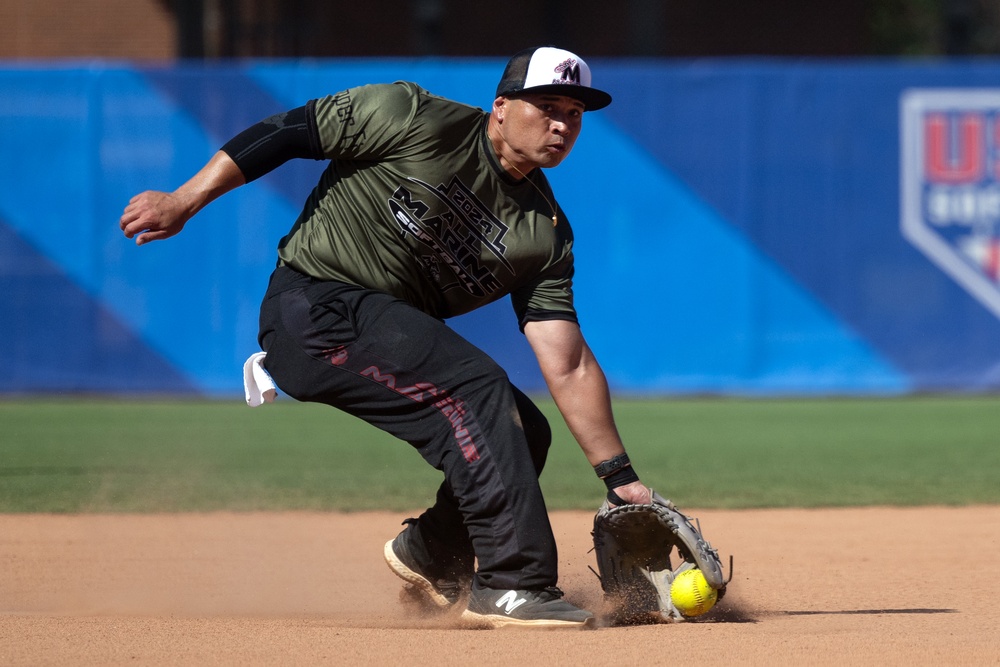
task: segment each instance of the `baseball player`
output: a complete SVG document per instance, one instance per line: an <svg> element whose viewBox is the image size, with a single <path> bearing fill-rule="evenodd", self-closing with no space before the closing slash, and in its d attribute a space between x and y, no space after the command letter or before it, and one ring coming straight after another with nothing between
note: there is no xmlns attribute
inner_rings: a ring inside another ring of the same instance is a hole
<svg viewBox="0 0 1000 667"><path fill-rule="evenodd" d="M384 547L388 566L430 605L446 609L467 601L461 617L472 625L582 627L594 624L594 615L565 601L557 586L557 550L538 481L552 436L545 417L494 361L447 326L444 321L509 295L520 327L532 347L553 398L584 453L607 486L611 503L647 503L651 495L631 466L613 420L607 382L578 325L573 300L573 231L542 170L558 166L570 153L581 130L584 113L608 106L612 97L592 85L591 71L579 55L545 46L519 52L506 64L490 112L441 98L407 81L351 88L266 119L230 139L197 174L173 192L146 191L132 198L119 221L124 235L140 245L174 236L207 203L297 157L330 161L278 251L278 261L261 306L259 342L266 355L264 365L280 389L297 400L328 403L410 443L445 476L435 503Z"/></svg>

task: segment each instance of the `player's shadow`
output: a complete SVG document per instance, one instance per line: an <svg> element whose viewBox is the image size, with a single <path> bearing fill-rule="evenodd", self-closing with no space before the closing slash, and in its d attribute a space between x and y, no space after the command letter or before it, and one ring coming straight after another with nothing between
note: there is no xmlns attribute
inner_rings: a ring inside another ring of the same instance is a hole
<svg viewBox="0 0 1000 667"><path fill-rule="evenodd" d="M722 604L704 617L692 620L703 623L756 623L769 617L782 616L846 615L870 615L945 614L960 613L959 610L946 608L896 608L840 610L795 610L771 611L749 608L738 601L729 605Z"/></svg>
<svg viewBox="0 0 1000 667"><path fill-rule="evenodd" d="M868 609L846 610L804 610L798 611L788 610L779 612L780 614L790 616L833 615L868 615L921 614L942 614L959 613L957 609L937 608L904 608L900 609Z"/></svg>

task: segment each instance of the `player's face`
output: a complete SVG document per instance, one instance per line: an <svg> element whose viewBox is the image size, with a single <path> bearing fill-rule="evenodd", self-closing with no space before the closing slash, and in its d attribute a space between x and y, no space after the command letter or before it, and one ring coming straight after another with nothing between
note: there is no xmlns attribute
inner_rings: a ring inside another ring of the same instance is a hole
<svg viewBox="0 0 1000 667"><path fill-rule="evenodd" d="M543 94L527 94L507 99L504 105L502 131L505 142L520 162L529 168L540 167L553 167L559 164L571 151L580 132L585 108L582 102L566 96Z"/></svg>

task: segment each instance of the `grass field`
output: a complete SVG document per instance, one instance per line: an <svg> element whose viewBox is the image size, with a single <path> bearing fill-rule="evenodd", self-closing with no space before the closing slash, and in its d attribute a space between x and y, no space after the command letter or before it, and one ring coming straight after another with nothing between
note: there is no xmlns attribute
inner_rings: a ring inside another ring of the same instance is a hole
<svg viewBox="0 0 1000 667"><path fill-rule="evenodd" d="M416 509L428 504L441 477L409 446L333 409L286 400L253 410L238 401L162 401L68 399L0 400L0 512L126 512L312 509ZM617 401L615 416L642 479L686 507L721 508L1000 503L1000 399L989 397L917 397L913 398L773 400L695 399ZM555 441L542 482L551 509L593 508L603 491L550 401L539 402L554 426Z"/></svg>

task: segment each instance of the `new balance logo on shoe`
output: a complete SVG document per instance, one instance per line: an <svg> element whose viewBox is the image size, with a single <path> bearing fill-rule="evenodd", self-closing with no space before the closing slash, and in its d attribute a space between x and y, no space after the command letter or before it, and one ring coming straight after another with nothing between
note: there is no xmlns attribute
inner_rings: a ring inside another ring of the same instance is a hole
<svg viewBox="0 0 1000 667"><path fill-rule="evenodd" d="M527 602L527 599L523 597L518 600L516 591L510 590L500 597L494 605L498 608L504 607L503 608L504 613L510 614L521 605Z"/></svg>
<svg viewBox="0 0 1000 667"><path fill-rule="evenodd" d="M593 614L562 600L562 592L556 587L541 589L512 590L481 588L473 586L469 596L467 609L462 613L461 619L472 627L487 627L496 628L508 626L544 628L592 628L595 622Z"/></svg>

